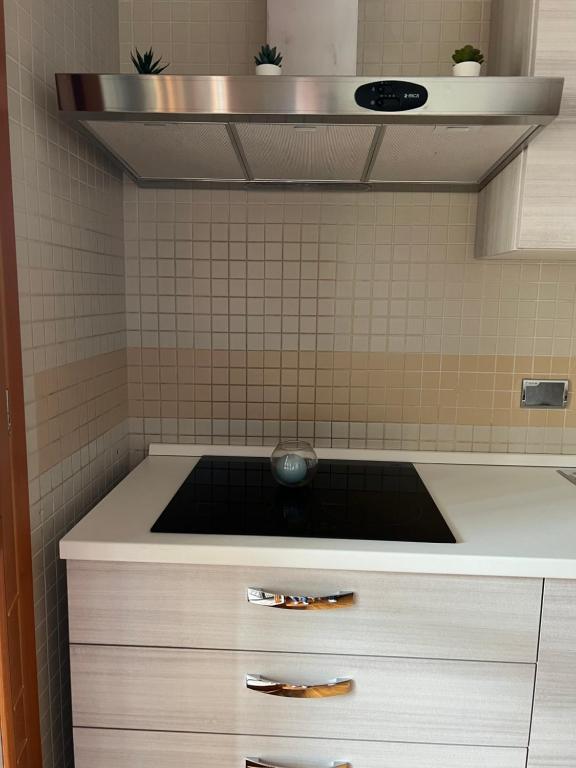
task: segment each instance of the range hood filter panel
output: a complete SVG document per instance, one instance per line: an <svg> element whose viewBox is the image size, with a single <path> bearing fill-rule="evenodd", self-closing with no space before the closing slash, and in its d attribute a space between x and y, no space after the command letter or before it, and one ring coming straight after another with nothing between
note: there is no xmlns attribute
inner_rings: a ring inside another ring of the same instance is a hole
<svg viewBox="0 0 576 768"><path fill-rule="evenodd" d="M498 161L523 137L534 130L534 126L502 125L392 125L386 127L384 137L372 169L370 181L390 181L476 183L480 182Z"/></svg>
<svg viewBox="0 0 576 768"><path fill-rule="evenodd" d="M331 125L240 123L235 126L250 169L256 180L356 182L360 181L367 162L376 131L375 125Z"/></svg>
<svg viewBox="0 0 576 768"><path fill-rule="evenodd" d="M134 122L88 121L85 126L140 179L169 180L179 179L244 180L245 174L230 139L226 126L219 123Z"/></svg>

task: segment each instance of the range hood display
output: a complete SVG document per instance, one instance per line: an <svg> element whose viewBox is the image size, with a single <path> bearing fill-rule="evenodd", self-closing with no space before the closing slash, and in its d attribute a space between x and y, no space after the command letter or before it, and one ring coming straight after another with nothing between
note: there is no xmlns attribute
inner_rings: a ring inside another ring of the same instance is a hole
<svg viewBox="0 0 576 768"><path fill-rule="evenodd" d="M357 77L226 77L222 76L58 74L56 78L60 110L86 127L116 158L140 186L243 187L285 184L337 188L479 190L504 168L559 111L563 82L560 78L419 78L416 82L403 79L378 81Z"/></svg>

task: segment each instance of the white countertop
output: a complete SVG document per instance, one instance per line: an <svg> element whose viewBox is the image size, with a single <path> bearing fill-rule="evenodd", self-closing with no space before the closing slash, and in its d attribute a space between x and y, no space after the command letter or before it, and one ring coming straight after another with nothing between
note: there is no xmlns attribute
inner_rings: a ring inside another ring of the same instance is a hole
<svg viewBox="0 0 576 768"><path fill-rule="evenodd" d="M271 448L216 446L152 446L148 457L105 498L60 542L60 554L63 559L285 567L558 578L576 579L576 486L557 473L556 467L576 466L576 456L540 456L321 449L317 451L320 458L346 458L413 462L455 536L457 544L436 544L401 542L150 533L150 528L196 463L198 456L207 453L223 455L268 455Z"/></svg>

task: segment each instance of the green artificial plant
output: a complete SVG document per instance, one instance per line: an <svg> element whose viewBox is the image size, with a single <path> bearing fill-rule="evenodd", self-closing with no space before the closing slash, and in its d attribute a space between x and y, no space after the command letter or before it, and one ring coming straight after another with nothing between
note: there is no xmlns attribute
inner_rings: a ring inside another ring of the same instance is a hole
<svg viewBox="0 0 576 768"><path fill-rule="evenodd" d="M166 69L169 65L168 63L160 67L162 56L155 60L154 61L155 56L152 48L142 54L139 51L137 47L134 53L131 52L131 59L138 73L143 74L159 74Z"/></svg>
<svg viewBox="0 0 576 768"><path fill-rule="evenodd" d="M257 55L254 57L256 65L269 64L275 65L280 67L283 57L277 50L276 46L272 48L268 44L264 44L261 48Z"/></svg>
<svg viewBox="0 0 576 768"><path fill-rule="evenodd" d="M484 63L484 56L480 50L469 44L461 48L454 51L452 58L456 64L466 62L476 62L480 64Z"/></svg>

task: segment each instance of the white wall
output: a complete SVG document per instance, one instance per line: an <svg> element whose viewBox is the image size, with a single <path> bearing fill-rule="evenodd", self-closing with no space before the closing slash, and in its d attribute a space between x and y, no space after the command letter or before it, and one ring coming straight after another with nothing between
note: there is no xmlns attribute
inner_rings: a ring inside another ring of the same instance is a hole
<svg viewBox="0 0 576 768"><path fill-rule="evenodd" d="M125 332L122 194L121 175L102 152L59 118L55 96L54 71L113 71L118 69L118 0L5 0L10 124L25 387L39 684L44 768L63 768L72 764L68 668L65 572L58 558L58 540L126 470L126 442Z"/></svg>

